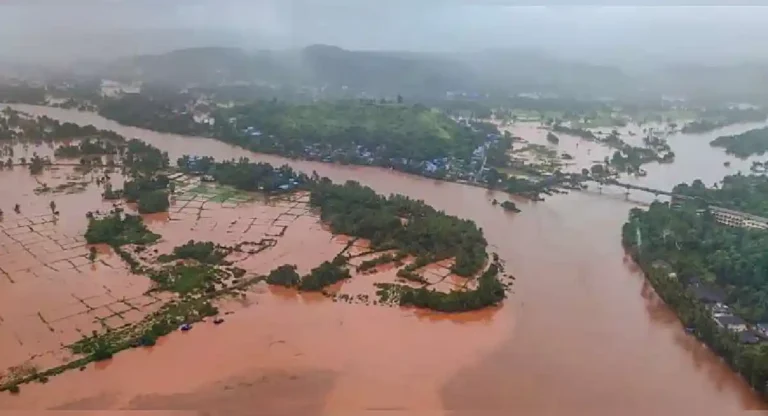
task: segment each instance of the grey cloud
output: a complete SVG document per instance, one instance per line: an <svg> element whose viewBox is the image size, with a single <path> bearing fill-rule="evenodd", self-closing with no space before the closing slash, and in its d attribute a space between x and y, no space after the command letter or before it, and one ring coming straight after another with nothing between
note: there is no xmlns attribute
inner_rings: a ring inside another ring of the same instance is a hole
<svg viewBox="0 0 768 416"><path fill-rule="evenodd" d="M745 60L762 60L768 35L768 0L738 0L734 4L709 0L642 0L596 0L586 1L564 0L395 0L93 0L7 0L0 4L0 56L34 59L74 59L80 57L109 57L138 53L155 53L178 47L225 45L249 48L299 47L315 43L331 44L354 49L376 49L453 51L489 48L525 48L543 50L559 55L631 64L654 59Z"/></svg>

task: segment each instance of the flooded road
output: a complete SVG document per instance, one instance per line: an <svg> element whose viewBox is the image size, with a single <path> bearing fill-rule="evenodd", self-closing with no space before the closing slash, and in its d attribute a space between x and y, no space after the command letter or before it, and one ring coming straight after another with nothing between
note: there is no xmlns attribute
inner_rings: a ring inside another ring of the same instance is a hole
<svg viewBox="0 0 768 416"><path fill-rule="evenodd" d="M383 193L399 193L418 198L449 213L472 219L483 229L491 246L506 261L507 271L517 277L514 292L502 308L454 316L391 308L343 304L262 287L241 301L250 305L229 316L224 326L200 325L187 334L177 333L161 340L156 348L125 351L106 363L57 376L45 384L24 385L20 396L0 395L0 408L204 410L226 414L252 414L255 407L263 414L334 414L367 410L395 410L420 414L473 414L570 415L751 414L765 407L741 379L695 339L686 335L671 311L659 300L620 246L620 229L632 205L618 189L615 196L574 193L549 198L542 204L515 200L523 212L511 215L488 201L506 196L478 188L434 181L380 169L322 164L258 155L213 140L164 134L123 126L91 114L55 109L19 106L21 110L115 131L129 138L137 137L169 152L173 160L183 154L209 155L218 158L246 157L275 164L287 163L305 172L315 171L336 181L355 179ZM709 183L750 164L726 157L720 149L710 149L708 136L676 136L668 139L679 160L673 165L649 165L643 183L666 187L700 177ZM722 166L724 160L734 160L731 169Z"/></svg>

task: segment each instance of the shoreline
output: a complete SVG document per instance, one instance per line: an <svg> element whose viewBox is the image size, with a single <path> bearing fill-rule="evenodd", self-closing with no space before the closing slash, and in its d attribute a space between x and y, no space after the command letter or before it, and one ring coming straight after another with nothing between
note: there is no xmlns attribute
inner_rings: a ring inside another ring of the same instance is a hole
<svg viewBox="0 0 768 416"><path fill-rule="evenodd" d="M718 352L713 345L698 335L698 328L693 326L687 327L681 316L680 310L667 300L672 296L679 296L686 297L698 308L705 310L704 305L697 300L690 297L684 287L682 291L670 290L665 290L661 283L666 279L671 279L658 270L643 264L639 259L636 253L636 248L622 242L625 251L642 273L645 280L650 283L655 293L674 314L686 335L694 338L705 346L712 353L728 366L732 373L736 375L745 382L755 394L759 396L763 403L768 404L768 391L759 391L750 382L746 375L742 373L736 365L723 354ZM718 325L710 318L708 318L713 325ZM721 332L727 333L727 330L720 329ZM738 344L740 348L744 344Z"/></svg>

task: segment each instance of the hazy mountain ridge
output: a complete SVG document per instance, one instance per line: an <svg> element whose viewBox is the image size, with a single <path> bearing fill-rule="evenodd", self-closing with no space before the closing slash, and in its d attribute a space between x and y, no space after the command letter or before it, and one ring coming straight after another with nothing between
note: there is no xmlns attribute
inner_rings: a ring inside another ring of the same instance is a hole
<svg viewBox="0 0 768 416"><path fill-rule="evenodd" d="M375 96L401 93L427 96L444 95L448 92L464 92L472 94L529 92L533 90L555 93L604 93L607 89L627 82L628 78L620 69L572 61L561 61L546 56L514 51L488 51L473 53L429 53L386 51L354 51L327 45L313 45L297 50L285 50L248 52L238 48L189 48L156 55L143 55L118 60L98 70L102 75L118 79L186 85L193 84L203 85L245 82L249 83L286 84L350 90Z"/></svg>

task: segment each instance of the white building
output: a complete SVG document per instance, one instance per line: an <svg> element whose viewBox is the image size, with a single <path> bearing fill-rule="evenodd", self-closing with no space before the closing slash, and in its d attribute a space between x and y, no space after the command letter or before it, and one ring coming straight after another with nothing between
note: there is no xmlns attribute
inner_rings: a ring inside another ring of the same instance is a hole
<svg viewBox="0 0 768 416"><path fill-rule="evenodd" d="M763 230L768 229L768 218L761 217L737 211L730 210L723 208L710 206L710 211L716 220L720 223L731 227L750 228Z"/></svg>

